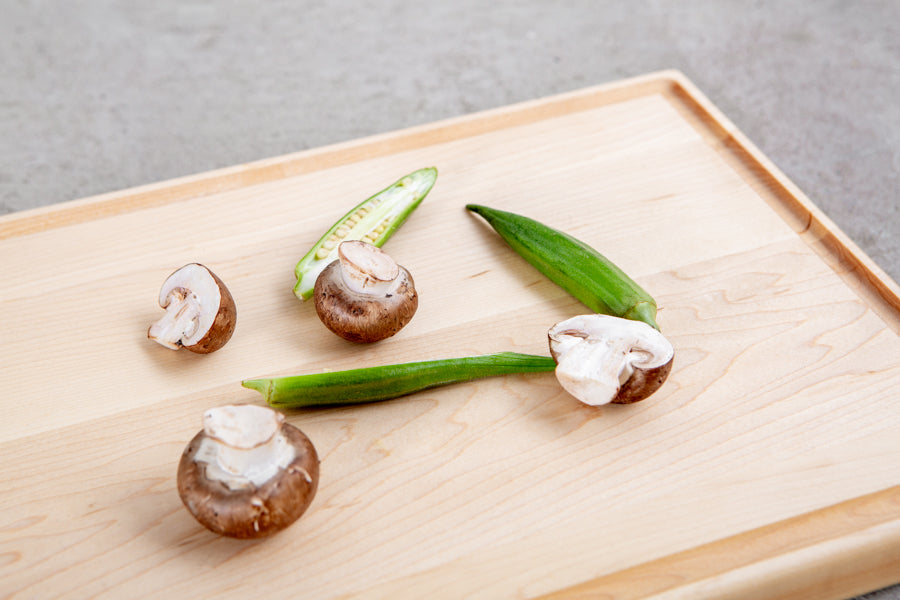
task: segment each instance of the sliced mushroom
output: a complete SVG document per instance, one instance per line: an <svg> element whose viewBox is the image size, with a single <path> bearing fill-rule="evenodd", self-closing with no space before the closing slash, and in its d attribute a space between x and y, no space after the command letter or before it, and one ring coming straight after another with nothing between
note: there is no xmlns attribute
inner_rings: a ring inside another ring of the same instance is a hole
<svg viewBox="0 0 900 600"><path fill-rule="evenodd" d="M236 324L236 308L232 296L222 281L204 265L192 263L182 267L169 276L163 284L159 294L159 305L166 309L166 314L149 328L148 337L166 347L177 350L182 347L197 353L210 353L219 349L231 338Z"/></svg>
<svg viewBox="0 0 900 600"><path fill-rule="evenodd" d="M551 354L557 363L556 376L563 388L576 398L589 405L602 405L610 402L624 404L640 401L650 396L663 384L672 368L674 353L671 343L658 331L645 323L606 315L592 314L578 316L556 324L548 333Z"/></svg>
<svg viewBox="0 0 900 600"><path fill-rule="evenodd" d="M203 417L203 429L193 438L184 451L178 467L177 482L179 494L185 506L200 523L215 533L236 538L256 538L266 536L282 530L297 520L306 510L315 496L319 475L319 461L312 442L297 428L285 422L282 414L265 407L250 405L232 405L208 410Z"/></svg>
<svg viewBox="0 0 900 600"><path fill-rule="evenodd" d="M339 259L329 264L317 278L314 290L316 312L326 327L341 337L354 342L375 342L394 335L411 320L417 308L418 298L411 274L380 249L363 241L344 241L338 248Z"/></svg>

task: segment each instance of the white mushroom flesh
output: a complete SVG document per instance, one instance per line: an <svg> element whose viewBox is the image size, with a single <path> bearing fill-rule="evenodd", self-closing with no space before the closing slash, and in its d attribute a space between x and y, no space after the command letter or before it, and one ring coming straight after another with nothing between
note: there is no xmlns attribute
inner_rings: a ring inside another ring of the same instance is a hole
<svg viewBox="0 0 900 600"><path fill-rule="evenodd" d="M338 249L342 278L348 289L361 294L382 295L390 295L399 285L400 268L397 263L386 253L376 246L360 241L346 241L341 243Z"/></svg>
<svg viewBox="0 0 900 600"><path fill-rule="evenodd" d="M212 325L217 314L221 303L221 293L218 285L211 273L204 267L198 264L189 264L175 272L164 282L159 295L159 305L166 309L166 314L149 328L148 337L169 348L176 349L182 346L192 346L204 337Z"/></svg>
<svg viewBox="0 0 900 600"><path fill-rule="evenodd" d="M670 342L658 331L645 323L606 315L592 314L578 316L556 324L549 332L551 352L557 362L556 375L559 382L568 393L587 404L597 406L611 402L636 369L655 369L673 360L674 350Z"/></svg>
<svg viewBox="0 0 900 600"><path fill-rule="evenodd" d="M290 465L295 457L295 450L282 433L281 426L284 416L268 408L252 405L234 405L207 410L203 417L204 438L194 460L206 464L206 478L224 483L231 490L259 487Z"/></svg>

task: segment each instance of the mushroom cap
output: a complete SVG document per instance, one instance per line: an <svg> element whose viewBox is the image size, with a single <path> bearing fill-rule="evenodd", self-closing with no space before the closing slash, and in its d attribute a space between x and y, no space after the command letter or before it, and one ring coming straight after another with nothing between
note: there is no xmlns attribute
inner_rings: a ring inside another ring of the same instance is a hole
<svg viewBox="0 0 900 600"><path fill-rule="evenodd" d="M281 464L267 464L244 475L237 475L233 481L228 479L236 464L225 459L218 463L213 454L217 448L226 447L240 451L252 451L255 445L240 442L240 435L223 435L234 446L214 437L215 433L207 424L186 446L178 466L177 479L178 492L185 506L200 523L212 532L226 536L244 539L265 537L282 530L297 520L306 510L315 496L319 477L319 460L313 444L301 430L283 421L283 416L267 408L248 405L248 408L268 411L278 416L269 441L276 437L277 455L288 458ZM243 438L256 436L260 430L269 428L258 426L259 419L250 418L248 426L250 433Z"/></svg>
<svg viewBox="0 0 900 600"><path fill-rule="evenodd" d="M674 350L670 342L658 331L645 323L606 315L592 314L578 316L556 324L548 333L551 354L557 363L556 376L560 383L571 395L590 405L599 405L609 403L626 404L640 401L655 393L668 377L674 361Z"/></svg>
<svg viewBox="0 0 900 600"><path fill-rule="evenodd" d="M230 340L236 326L236 307L232 296L222 280L206 267L197 263L190 263L173 272L164 282L159 292L159 305L168 312L148 329L148 337L171 349L185 348L193 352L205 354L218 350Z"/></svg>
<svg viewBox="0 0 900 600"><path fill-rule="evenodd" d="M318 316L325 326L339 336L350 341L364 343L374 342L393 336L411 320L417 309L418 298L413 279L408 270L397 264L384 252L372 245L357 241L348 241L340 244L340 259L329 264L317 278L314 290L315 305Z"/></svg>

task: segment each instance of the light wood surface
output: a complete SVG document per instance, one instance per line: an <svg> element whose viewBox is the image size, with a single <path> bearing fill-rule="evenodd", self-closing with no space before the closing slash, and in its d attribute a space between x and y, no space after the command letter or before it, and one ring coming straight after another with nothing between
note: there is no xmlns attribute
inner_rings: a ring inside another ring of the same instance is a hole
<svg viewBox="0 0 900 600"><path fill-rule="evenodd" d="M286 597L435 597L772 598L839 598L900 581L900 403L899 289L679 73L667 72L381 136L0 218L0 363L3 379L0 455L6 472L0 494L0 597ZM548 326L585 309L520 259L463 206L470 201L523 213L571 233L606 253L658 298L661 327L677 348L675 370L659 394L637 405L588 408L563 393L551 374L511 376L440 389L377 405L288 413L288 420L309 434L322 459L320 491L307 514L287 531L264 541L244 542L214 537L192 520L175 493L175 464L207 407L260 400L240 379L509 350L545 354ZM420 296L419 314L397 337L364 348L339 340L318 323L314 309L291 295L294 263L342 212L407 172L432 164L440 173L435 189L384 249L414 274ZM169 272L192 260L206 264L226 282L238 306L237 332L223 351L207 356L169 351L146 340L146 328L161 314L155 295Z"/></svg>

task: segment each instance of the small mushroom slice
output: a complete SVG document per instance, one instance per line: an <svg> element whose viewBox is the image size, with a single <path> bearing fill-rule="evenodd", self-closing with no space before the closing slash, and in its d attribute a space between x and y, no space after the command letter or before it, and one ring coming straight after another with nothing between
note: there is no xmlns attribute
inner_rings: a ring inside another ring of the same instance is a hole
<svg viewBox="0 0 900 600"><path fill-rule="evenodd" d="M670 342L658 331L645 323L601 314L577 316L556 324L548 333L551 354L557 363L556 376L563 388L582 402L595 406L610 403L628 404L645 399L655 392L667 378L673 364L674 350Z"/></svg>
<svg viewBox="0 0 900 600"><path fill-rule="evenodd" d="M178 467L177 484L179 494L185 506L200 523L217 534L238 538L255 538L267 536L284 529L298 519L310 505L316 493L319 475L319 460L312 442L297 428L285 422L282 414L268 408L254 405L232 405L208 410L203 417L203 429L193 438L184 451Z"/></svg>
<svg viewBox="0 0 900 600"><path fill-rule="evenodd" d="M204 265L192 263L182 267L169 276L163 284L159 294L159 305L166 309L166 314L149 328L148 337L166 347L177 350L182 347L197 353L210 353L221 348L232 336L236 322L236 308L232 296L222 281Z"/></svg>
<svg viewBox="0 0 900 600"><path fill-rule="evenodd" d="M375 342L394 335L411 320L417 309L418 299L411 274L403 267L399 265L386 253L373 245L360 241L345 241L340 244L338 250L339 259L329 264L317 278L314 290L315 306L320 320L334 333L345 339L356 342Z"/></svg>

